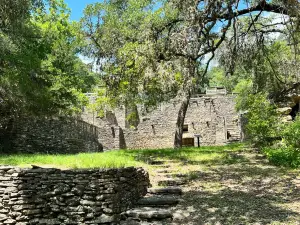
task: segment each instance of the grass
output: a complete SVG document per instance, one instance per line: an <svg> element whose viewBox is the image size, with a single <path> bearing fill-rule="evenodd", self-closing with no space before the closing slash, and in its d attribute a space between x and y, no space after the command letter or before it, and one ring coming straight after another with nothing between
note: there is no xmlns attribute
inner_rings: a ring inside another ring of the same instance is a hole
<svg viewBox="0 0 300 225"><path fill-rule="evenodd" d="M10 165L24 167L28 167L31 165L43 166L43 165L61 168L117 168L133 166L147 166L147 163L151 160L180 160L184 162L197 163L214 163L221 162L224 158L228 157L228 152L235 152L241 149L243 145L239 144L234 144L234 145L211 147L191 148L185 148L176 150L172 149L132 150L123 150L100 153L84 153L73 155L57 155L35 154L0 155L0 164L5 165Z"/></svg>
<svg viewBox="0 0 300 225"><path fill-rule="evenodd" d="M292 170L288 168L272 166L267 160L265 156L256 151L247 151L243 145L238 146L226 146L223 148L194 149L188 153L188 157L196 157L196 160L189 160L185 162L180 160L171 164L170 169L178 171L182 174L181 179L185 179L187 182L183 187L184 194L182 197L184 201L175 209L181 216L183 211L187 215L175 224L208 224L206 225L219 224L229 225L236 224L261 224L278 225L280 224L293 225L299 224L300 218L300 181L299 170ZM186 157L186 153L178 155ZM188 213L187 214L187 209L191 209Z"/></svg>
<svg viewBox="0 0 300 225"><path fill-rule="evenodd" d="M122 151L118 151L116 152L94 153L84 153L73 155L45 155L41 154L31 155L4 155L0 156L0 164L18 166L23 167L27 167L31 165L43 166L43 165L61 168L117 168L133 166L141 166L141 163L137 162L134 158L127 155Z"/></svg>
<svg viewBox="0 0 300 225"><path fill-rule="evenodd" d="M299 224L300 218L300 170L272 166L263 155L257 152L247 150L247 146L242 144L235 144L225 146L175 149L129 150L123 150L100 153L89 153L73 155L0 155L0 164L15 165L26 167L33 165L48 166L60 168L105 168L135 166L142 166L149 172L152 185L156 187L158 181L165 178L169 175L173 178L184 179L187 183L182 186L183 190L182 201L174 210L178 213L184 213L184 218L175 224L222 224L226 225L239 224L267 224L274 225L285 224L290 225ZM170 166L166 169L171 171L163 177L156 170L166 168L151 164L153 161L162 161Z"/></svg>

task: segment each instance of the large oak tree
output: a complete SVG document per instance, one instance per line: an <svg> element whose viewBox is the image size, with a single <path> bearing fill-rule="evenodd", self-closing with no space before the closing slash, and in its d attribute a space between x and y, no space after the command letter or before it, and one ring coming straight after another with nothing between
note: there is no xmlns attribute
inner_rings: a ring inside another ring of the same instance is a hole
<svg viewBox="0 0 300 225"><path fill-rule="evenodd" d="M125 0L109 1L88 6L83 20L84 30L90 42L90 56L95 57L102 66L103 76L111 92L115 98L121 96L130 100L138 98L142 102L151 96L157 102L174 96L174 91L181 100L181 106L178 113L174 143L174 147L181 147L184 121L190 98L194 92L196 84L203 82L205 76L214 57L225 42L229 43L230 49L228 53L228 75L234 71L240 46L248 41L248 34L255 34L257 38L274 33L280 32L277 28L278 22L262 20L261 17L267 17L271 14L285 15L285 22L280 22L281 26L289 26L289 31L286 35L292 37L299 29L298 16L300 12L300 4L297 0L276 1L256 0L252 1L230 0L223 1L217 0L177 0L161 1L141 0L137 1ZM243 29L238 29L239 22L246 18L248 22L243 24ZM175 80L173 88L167 88L173 79ZM155 89L150 89L156 81L157 85ZM155 92L160 94L155 97Z"/></svg>

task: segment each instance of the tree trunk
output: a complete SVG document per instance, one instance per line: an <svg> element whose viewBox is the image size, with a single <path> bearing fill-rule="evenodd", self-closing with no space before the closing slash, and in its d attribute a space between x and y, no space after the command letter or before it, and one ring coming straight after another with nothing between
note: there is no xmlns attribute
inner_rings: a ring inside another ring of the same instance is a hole
<svg viewBox="0 0 300 225"><path fill-rule="evenodd" d="M176 127L174 143L174 148L181 148L182 146L182 142L183 130L184 122L185 118L189 103L190 99L190 95L189 94L183 97L180 108L178 113Z"/></svg>
<svg viewBox="0 0 300 225"><path fill-rule="evenodd" d="M184 76L184 80L182 90L181 105L178 114L177 118L175 135L174 142L174 148L181 148L182 144L183 128L186 114L189 104L193 89L194 89L195 85L194 85L193 81L192 81L196 74L196 63L193 59L189 59L184 63L185 68L186 68Z"/></svg>

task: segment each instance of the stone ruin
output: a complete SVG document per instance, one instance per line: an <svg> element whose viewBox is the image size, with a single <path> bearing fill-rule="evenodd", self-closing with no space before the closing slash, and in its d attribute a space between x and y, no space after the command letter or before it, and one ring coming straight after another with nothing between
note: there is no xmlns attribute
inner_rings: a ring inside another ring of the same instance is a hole
<svg viewBox="0 0 300 225"><path fill-rule="evenodd" d="M164 102L155 108L145 110L142 106L136 106L130 109L121 106L113 111L107 111L105 117L99 118L96 112L92 112L85 108L79 118L74 118L18 118L14 123L13 130L1 138L7 146L3 151L0 145L1 152L10 153L29 153L66 154L84 152L98 152L117 149L136 149L173 148L177 116L180 105L180 99L174 99L168 102ZM183 141L183 146L214 145L223 145L232 142L243 140L242 118L235 110L235 95L228 94L225 89L219 88L207 89L207 94L193 96L190 101L185 120L184 128ZM133 112L136 112L136 116L129 121L125 119ZM95 95L89 94L89 96L92 102Z"/></svg>
<svg viewBox="0 0 300 225"><path fill-rule="evenodd" d="M114 140L102 145L106 149L138 149L173 148L177 116L180 105L180 100L176 99L163 103L155 108L146 110L138 106L136 109L137 116L133 126L126 121L126 118L131 111L123 107L107 112L105 117L101 118L97 117L97 113L84 110L81 117L83 121L98 127L104 127L111 132L106 132L104 136L100 134L99 138L101 141L109 139ZM240 114L235 111L235 95L227 93L225 88L212 88L207 90L207 94L193 96L190 101L184 125L183 146L198 146L198 136L200 145L222 145L243 140L242 120ZM88 95L92 101L95 97L92 93Z"/></svg>

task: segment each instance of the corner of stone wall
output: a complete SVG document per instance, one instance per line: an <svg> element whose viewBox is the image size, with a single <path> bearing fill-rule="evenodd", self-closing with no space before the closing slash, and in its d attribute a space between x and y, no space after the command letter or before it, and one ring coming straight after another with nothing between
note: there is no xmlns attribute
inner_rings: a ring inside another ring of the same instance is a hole
<svg viewBox="0 0 300 225"><path fill-rule="evenodd" d="M67 170L36 168L37 169L23 169L15 167L3 166L0 169L0 224L88 224L117 223L120 219L120 214L124 211L133 206L140 198L146 194L149 183L149 175L144 169L131 167L118 169L90 170Z"/></svg>

